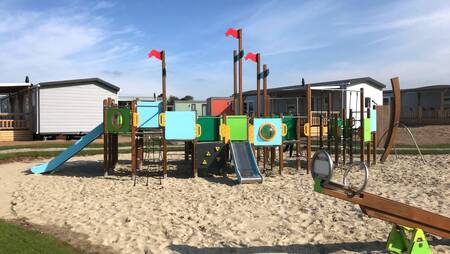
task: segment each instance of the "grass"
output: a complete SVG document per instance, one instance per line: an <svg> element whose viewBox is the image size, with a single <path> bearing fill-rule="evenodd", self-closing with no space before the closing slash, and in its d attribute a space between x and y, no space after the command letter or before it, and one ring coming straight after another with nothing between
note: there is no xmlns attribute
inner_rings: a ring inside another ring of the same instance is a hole
<svg viewBox="0 0 450 254"><path fill-rule="evenodd" d="M52 253L56 254L61 253L67 254L76 253L82 253L67 243L61 241L49 235L44 234L37 231L27 229L21 226L0 220L0 254L19 253L25 254L44 253Z"/></svg>

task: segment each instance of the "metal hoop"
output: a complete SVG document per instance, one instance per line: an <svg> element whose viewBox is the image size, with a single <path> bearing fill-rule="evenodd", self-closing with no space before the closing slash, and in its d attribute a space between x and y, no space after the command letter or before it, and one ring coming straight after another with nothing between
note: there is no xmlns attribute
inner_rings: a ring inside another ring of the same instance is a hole
<svg viewBox="0 0 450 254"><path fill-rule="evenodd" d="M355 196L360 194L363 192L367 185L369 176L369 171L367 165L363 162L359 162L359 169L362 169L364 172L364 182L363 184L358 190L354 191L349 188L347 188L348 192L346 193L350 196ZM350 167L346 169L343 176L343 185L346 187L348 187L347 178L347 176L350 171L352 167Z"/></svg>

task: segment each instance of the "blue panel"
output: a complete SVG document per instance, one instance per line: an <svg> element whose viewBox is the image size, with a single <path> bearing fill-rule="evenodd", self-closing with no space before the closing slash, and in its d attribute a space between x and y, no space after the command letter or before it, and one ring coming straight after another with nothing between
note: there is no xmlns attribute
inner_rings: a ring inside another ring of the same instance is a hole
<svg viewBox="0 0 450 254"><path fill-rule="evenodd" d="M168 140L194 140L196 136L195 130L196 122L196 115L194 111L167 111L165 114L165 138Z"/></svg>
<svg viewBox="0 0 450 254"><path fill-rule="evenodd" d="M257 146L278 146L282 144L282 119L280 118L255 118L254 121L254 145ZM268 141L263 140L260 136L259 130L262 125L267 124L265 123L270 123L274 125L275 127L276 132L274 137L272 140Z"/></svg>
<svg viewBox="0 0 450 254"><path fill-rule="evenodd" d="M159 115L162 111L162 102L160 101L156 102L146 101L138 101L137 104L137 111L139 115L139 121L138 128L159 128L159 124L158 121Z"/></svg>
<svg viewBox="0 0 450 254"><path fill-rule="evenodd" d="M376 110L372 109L370 111L370 126L371 132L376 132L377 130L377 117Z"/></svg>

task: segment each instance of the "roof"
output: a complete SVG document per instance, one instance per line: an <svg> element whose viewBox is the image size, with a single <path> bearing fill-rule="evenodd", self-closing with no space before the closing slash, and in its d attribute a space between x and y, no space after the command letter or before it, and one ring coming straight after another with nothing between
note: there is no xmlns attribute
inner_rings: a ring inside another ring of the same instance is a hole
<svg viewBox="0 0 450 254"><path fill-rule="evenodd" d="M84 84L88 84L95 83L101 85L102 85L113 90L117 92L121 89L120 88L114 85L99 78L87 78L85 79L62 80L60 81L42 82L37 84L41 87L66 86Z"/></svg>
<svg viewBox="0 0 450 254"><path fill-rule="evenodd" d="M140 96L124 95L123 96L119 95L118 97L118 101L132 101L138 99L144 101L155 101L155 100L154 96Z"/></svg>
<svg viewBox="0 0 450 254"><path fill-rule="evenodd" d="M430 86L425 86L413 88L403 89L401 89L401 92L411 92L422 91L439 90L450 89L450 85L432 85ZM386 93L392 93L392 90L386 90L388 91L383 91Z"/></svg>
<svg viewBox="0 0 450 254"><path fill-rule="evenodd" d="M321 82L314 83L310 83L311 87L331 86L342 85L345 87L347 87L363 83L366 83L380 89L381 90L387 87L386 86L386 85L370 77L363 77L361 78L345 79L341 80ZM273 88L267 89L268 92L284 92L292 90L304 90L305 88L304 86L300 85L294 85L292 86L284 86ZM249 95L256 94L256 90L251 90L243 93L245 95Z"/></svg>
<svg viewBox="0 0 450 254"><path fill-rule="evenodd" d="M179 102L184 103L206 103L206 101L202 100L176 100L173 102L177 103L181 103Z"/></svg>
<svg viewBox="0 0 450 254"><path fill-rule="evenodd" d="M14 93L19 91L28 87L30 87L33 85L30 83L0 83L0 93Z"/></svg>

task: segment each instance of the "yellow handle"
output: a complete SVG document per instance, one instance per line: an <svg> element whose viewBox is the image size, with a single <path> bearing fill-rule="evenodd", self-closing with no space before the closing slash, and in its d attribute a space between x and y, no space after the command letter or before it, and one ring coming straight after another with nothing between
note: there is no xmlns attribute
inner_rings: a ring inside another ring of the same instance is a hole
<svg viewBox="0 0 450 254"><path fill-rule="evenodd" d="M160 126L163 126L161 127L165 126L165 113L160 113L159 116L158 121Z"/></svg>
<svg viewBox="0 0 450 254"><path fill-rule="evenodd" d="M139 120L139 116L137 112L134 112L133 115L133 127L138 127Z"/></svg>
<svg viewBox="0 0 450 254"><path fill-rule="evenodd" d="M202 129L201 125L197 124L196 125L196 136L197 138L201 136L202 134Z"/></svg>
<svg viewBox="0 0 450 254"><path fill-rule="evenodd" d="M222 123L219 127L219 132L220 136L224 143L228 143L230 138L229 135L229 129L227 125L223 124Z"/></svg>
<svg viewBox="0 0 450 254"><path fill-rule="evenodd" d="M248 127L248 140L250 144L253 144L254 142L254 126L251 124L249 124Z"/></svg>
<svg viewBox="0 0 450 254"><path fill-rule="evenodd" d="M305 123L304 128L304 132L305 136L310 136L310 127L309 123Z"/></svg>
<svg viewBox="0 0 450 254"><path fill-rule="evenodd" d="M287 135L288 129L287 130L287 125L283 123L282 126L282 135L283 137Z"/></svg>

